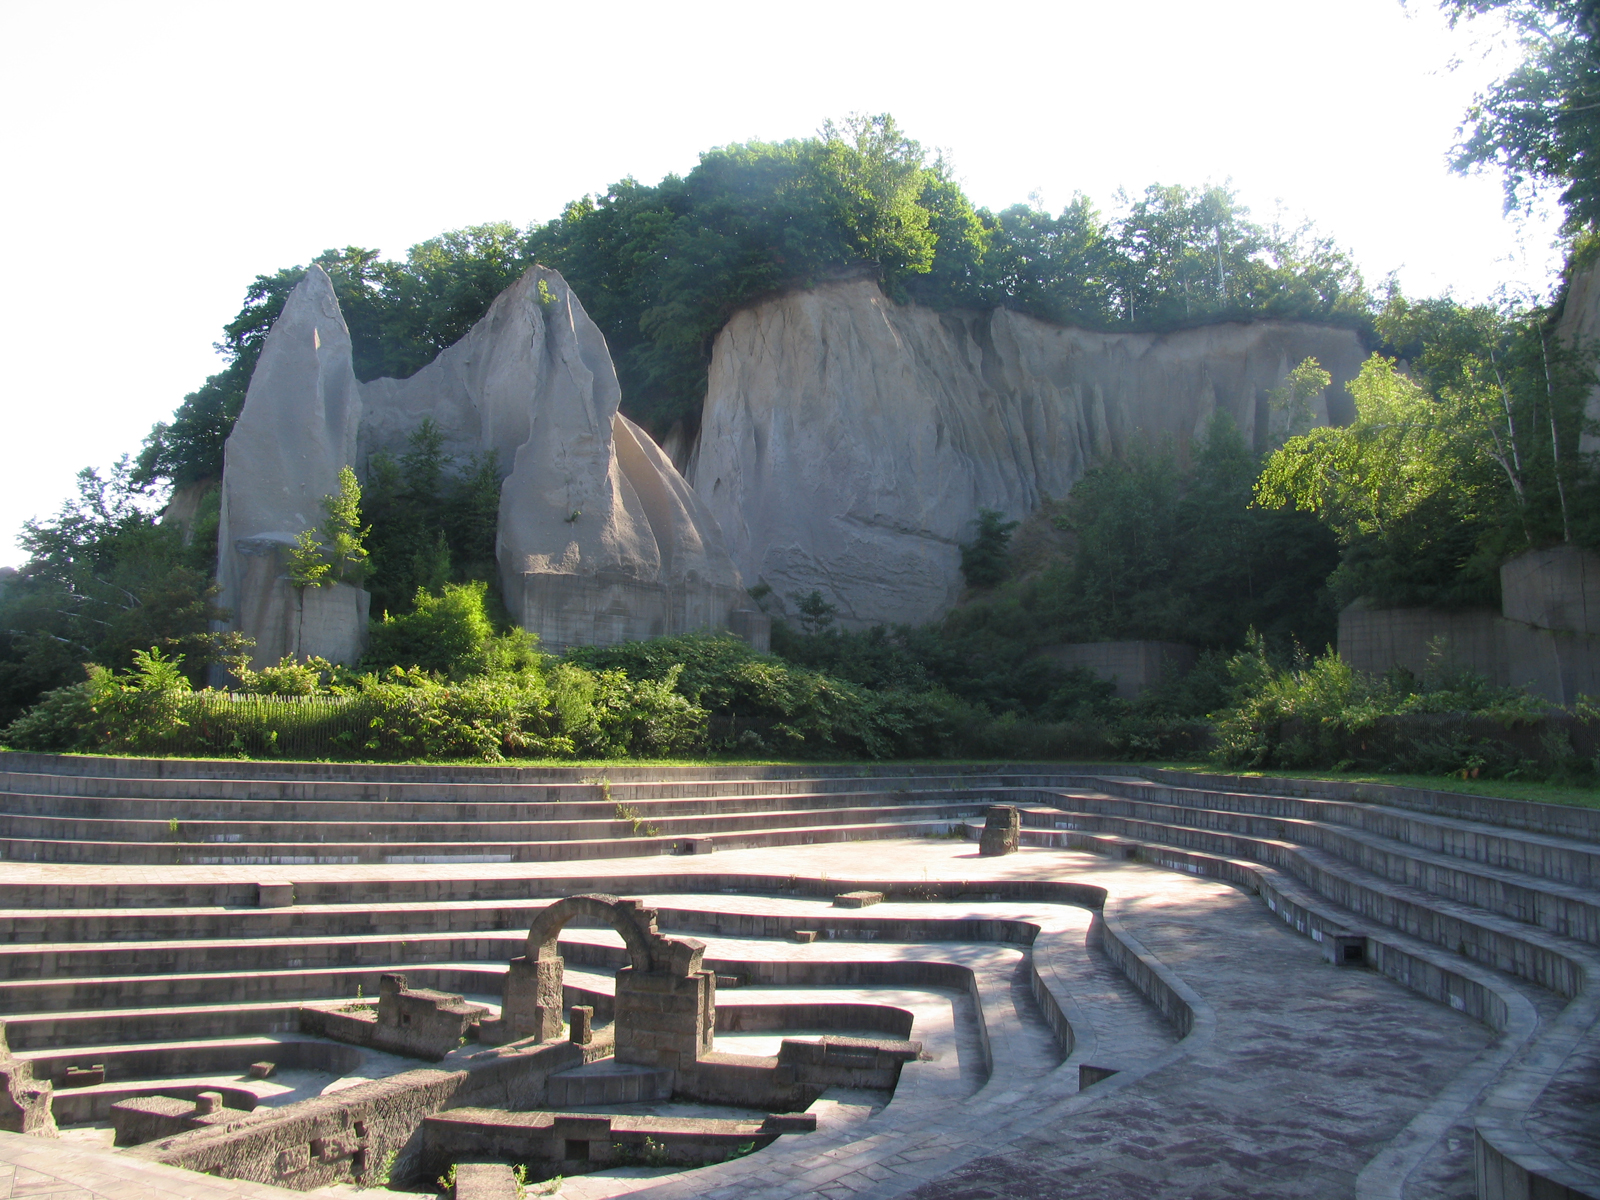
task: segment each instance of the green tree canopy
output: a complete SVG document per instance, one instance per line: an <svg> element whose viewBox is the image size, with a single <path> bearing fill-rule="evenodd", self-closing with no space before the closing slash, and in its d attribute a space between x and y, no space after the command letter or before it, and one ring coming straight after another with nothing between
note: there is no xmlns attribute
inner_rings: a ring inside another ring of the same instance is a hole
<svg viewBox="0 0 1600 1200"><path fill-rule="evenodd" d="M1600 5L1594 0L1441 0L1452 26L1492 14L1504 18L1521 44L1523 61L1474 99L1463 120L1452 163L1459 170L1495 169L1503 174L1507 210L1525 208L1539 193L1557 188L1569 234L1600 226L1600 40Z"/></svg>

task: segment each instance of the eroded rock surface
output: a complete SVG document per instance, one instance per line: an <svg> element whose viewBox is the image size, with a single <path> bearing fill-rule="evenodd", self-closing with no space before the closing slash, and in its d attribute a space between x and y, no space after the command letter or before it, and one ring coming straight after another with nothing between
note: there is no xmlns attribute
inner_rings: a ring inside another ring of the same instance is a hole
<svg viewBox="0 0 1600 1200"><path fill-rule="evenodd" d="M714 519L647 434L618 414L619 388L603 337L557 272L536 266L499 297L469 333L410 379L357 382L351 369L350 339L328 275L314 266L290 297L263 350L239 421L227 444L219 559L222 599L243 631L257 639L256 665L290 654L314 653L349 662L359 655L366 617L364 594L354 588L294 589L283 575L286 552L298 532L322 523L321 497L336 491L338 470L349 463L360 473L375 452L404 453L407 438L426 417L438 424L446 451L459 459L492 454L503 471L497 553L504 598L514 616L553 649L707 628L753 629L749 602Z"/></svg>
<svg viewBox="0 0 1600 1200"><path fill-rule="evenodd" d="M980 506L1021 518L1047 497L1063 497L1091 464L1140 444L1186 443L1224 410L1259 447L1275 435L1268 394L1305 357L1315 357L1334 379L1315 408L1317 423L1347 421L1354 411L1343 385L1357 374L1366 352L1352 330L1297 322L1225 323L1165 334L1098 333L1008 313L942 312L890 303L871 280L855 278L781 296L737 313L716 339L700 437L687 474L721 528L746 584L767 583L780 599L816 589L837 606L845 623L924 622L945 613L960 593L959 545L971 539Z"/></svg>

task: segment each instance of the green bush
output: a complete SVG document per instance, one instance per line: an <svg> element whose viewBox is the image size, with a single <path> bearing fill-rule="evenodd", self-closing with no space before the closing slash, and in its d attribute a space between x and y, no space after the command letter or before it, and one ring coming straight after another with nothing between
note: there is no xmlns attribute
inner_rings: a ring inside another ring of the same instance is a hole
<svg viewBox="0 0 1600 1200"><path fill-rule="evenodd" d="M691 634L607 647L588 647L569 652L567 661L599 671L619 671L636 680L669 681L682 697L705 710L709 718L707 749L804 756L861 756L877 758L948 752L943 740L957 727L950 714L955 701L943 693L895 688L874 692L826 674L754 652L745 642L727 634Z"/></svg>
<svg viewBox="0 0 1600 1200"><path fill-rule="evenodd" d="M445 584L437 596L419 588L412 612L399 616L390 615L372 624L367 662L376 666L410 666L459 678L483 670L485 653L495 632L486 607L487 584L481 580L460 584Z"/></svg>
<svg viewBox="0 0 1600 1200"><path fill-rule="evenodd" d="M1356 765L1391 772L1502 774L1529 770L1532 763L1503 737L1489 736L1488 729L1508 730L1546 720L1552 708L1521 688L1496 688L1474 673L1443 667L1443 646L1435 647L1433 662L1420 680L1401 671L1379 679L1354 670L1331 649L1322 656L1285 667L1272 663L1261 638L1252 633L1246 648L1227 662L1234 684L1233 702L1217 717L1215 757L1224 766L1247 768L1345 768Z"/></svg>

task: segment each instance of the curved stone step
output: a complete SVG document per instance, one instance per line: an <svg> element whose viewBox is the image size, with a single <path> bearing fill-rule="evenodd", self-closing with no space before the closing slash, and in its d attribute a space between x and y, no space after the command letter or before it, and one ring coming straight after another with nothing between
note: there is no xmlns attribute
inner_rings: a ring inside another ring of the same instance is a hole
<svg viewBox="0 0 1600 1200"><path fill-rule="evenodd" d="M1600 892L1504 868L1493 867L1423 849L1356 828L1300 817L1266 816L1173 803L1129 799L1079 792L1061 794L1064 811L1085 812L1297 843L1328 851L1378 876L1544 928L1558 935L1600 945Z"/></svg>
<svg viewBox="0 0 1600 1200"><path fill-rule="evenodd" d="M482 844L617 840L635 836L630 821L609 812L600 820L571 819L481 822L417 822L390 819L386 811L359 822L335 821L257 822L210 820L171 823L153 820L17 815L0 811L0 840L18 845L31 841L99 843L118 842L191 846L349 845ZM826 825L930 820L969 814L977 809L972 801L787 808L751 812L741 810L638 818L663 836L718 835L811 824Z"/></svg>
<svg viewBox="0 0 1600 1200"><path fill-rule="evenodd" d="M905 820L850 824L820 823L706 834L689 831L670 836L499 843L449 842L415 843L192 843L0 839L0 854L18 862L207 865L346 865L360 863L542 862L627 857L678 852L684 838L709 838L716 848L729 849L920 836L932 832L945 832L971 810L962 805L947 814L921 811Z"/></svg>
<svg viewBox="0 0 1600 1200"><path fill-rule="evenodd" d="M1272 817L1311 820L1356 828L1420 850L1544 878L1572 886L1592 888L1600 885L1600 843L1494 825L1444 814L1420 813L1367 802L1283 796L1262 792L1233 792L1146 781L1101 780L1094 789L1121 798ZM1544 804L1546 810L1564 807Z"/></svg>

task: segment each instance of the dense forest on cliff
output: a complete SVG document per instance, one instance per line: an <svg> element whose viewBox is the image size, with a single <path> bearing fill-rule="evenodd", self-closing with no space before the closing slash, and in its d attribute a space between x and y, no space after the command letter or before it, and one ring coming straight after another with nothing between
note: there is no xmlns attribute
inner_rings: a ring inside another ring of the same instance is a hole
<svg viewBox="0 0 1600 1200"><path fill-rule="evenodd" d="M581 654L557 671L511 634L497 634L492 559L497 464L449 462L425 425L402 460L368 464L363 513L372 526L366 586L398 623L374 643L396 680L293 669L244 681L248 691L366 690L376 713L407 692L476 687L466 713L438 718L463 738L428 751L453 754L493 726L498 747L622 753L708 748L713 729L747 726L745 748L901 754L960 743L981 754L1026 744L972 739L986 720L1077 723L1105 753L1188 745L1184 721L1234 702L1241 680L1289 670L1331 639L1338 606L1362 595L1392 605L1482 606L1497 601L1499 562L1533 545L1600 544L1600 497L1592 464L1578 452L1593 353L1558 336L1561 300L1470 305L1370 291L1344 251L1310 227L1255 222L1227 186L1151 186L1104 213L1077 196L1058 214L1024 203L996 213L970 204L951 167L882 115L827 124L812 138L710 149L691 172L648 185L627 178L528 228L492 223L442 234L393 259L357 246L321 253L350 327L358 376L410 375L459 338L533 261L559 268L606 335L622 381L623 409L659 435L695 429L713 340L732 312L769 295L851 273L871 273L893 300L939 308L1011 308L1049 320L1107 329L1169 329L1217 320L1280 317L1353 324L1378 353L1352 387L1358 417L1349 428L1308 430L1289 419L1290 439L1261 459L1222 421L1190 447L1158 446L1099 466L1016 535L994 516L973 529L966 601L938 626L845 633L834 628L826 596L792 597L800 617L775 633L776 661L697 641ZM176 669L147 653L182 654L191 681L211 662L238 661L237 637L213 632L212 548L221 452L267 334L305 265L258 275L216 346L224 364L108 478L85 471L76 500L25 532L29 566L0 593L0 723L81 675L84 662L136 670L127 684L95 683L108 698L171 684ZM1454 20L1504 12L1524 38L1526 59L1468 112L1454 156L1458 168L1502 171L1510 208L1554 192L1566 212L1570 272L1588 268L1600 249L1595 107L1578 102L1600 87L1593 6L1573 0L1445 0ZM1042 664L1035 651L1048 642L1123 638L1187 641L1208 652L1190 681L1119 709L1104 684ZM155 519L153 499L172 488L195 507L184 529ZM1301 401L1293 378L1277 401L1290 411ZM670 693L701 713L694 725ZM765 743L755 729L789 731Z"/></svg>

